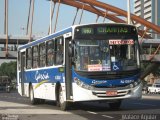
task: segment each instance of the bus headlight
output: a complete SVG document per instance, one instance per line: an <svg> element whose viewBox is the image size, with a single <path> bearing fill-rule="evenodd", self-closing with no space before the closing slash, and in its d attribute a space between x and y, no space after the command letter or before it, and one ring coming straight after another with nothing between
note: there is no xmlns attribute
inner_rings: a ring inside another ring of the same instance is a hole
<svg viewBox="0 0 160 120"><path fill-rule="evenodd" d="M138 82L134 82L134 86L137 86L138 84Z"/></svg>
<svg viewBox="0 0 160 120"><path fill-rule="evenodd" d="M129 88L133 88L134 86L135 85L131 83L129 86L131 87Z"/></svg>
<svg viewBox="0 0 160 120"><path fill-rule="evenodd" d="M135 87L141 83L141 80L139 78L138 80L134 82L129 85L131 87L129 88L134 88Z"/></svg>
<svg viewBox="0 0 160 120"><path fill-rule="evenodd" d="M93 87L89 85L86 84L77 78L75 76L74 80L77 85L85 89L91 90Z"/></svg>

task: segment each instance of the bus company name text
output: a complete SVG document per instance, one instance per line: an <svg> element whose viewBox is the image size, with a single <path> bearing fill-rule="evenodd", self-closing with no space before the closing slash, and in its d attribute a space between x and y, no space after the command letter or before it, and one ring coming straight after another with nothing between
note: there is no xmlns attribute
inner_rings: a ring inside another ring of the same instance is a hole
<svg viewBox="0 0 160 120"><path fill-rule="evenodd" d="M49 78L49 76L47 72L41 73L40 73L37 71L36 70L35 79L37 82L43 80L48 80Z"/></svg>
<svg viewBox="0 0 160 120"><path fill-rule="evenodd" d="M108 82L104 80L100 81L93 80L92 83L92 85L104 84Z"/></svg>

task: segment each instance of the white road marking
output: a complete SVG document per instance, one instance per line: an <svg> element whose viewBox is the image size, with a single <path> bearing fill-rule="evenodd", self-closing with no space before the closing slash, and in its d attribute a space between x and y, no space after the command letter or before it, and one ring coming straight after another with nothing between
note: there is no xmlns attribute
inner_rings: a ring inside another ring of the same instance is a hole
<svg viewBox="0 0 160 120"><path fill-rule="evenodd" d="M138 103L132 103L134 104L147 106L158 106L156 105L150 104Z"/></svg>
<svg viewBox="0 0 160 120"><path fill-rule="evenodd" d="M88 111L86 112L93 114L98 114L96 112Z"/></svg>
<svg viewBox="0 0 160 120"><path fill-rule="evenodd" d="M101 115L104 117L108 118L113 119L114 117L106 115ZM90 111L86 111L91 114L96 114L94 115L98 114L98 113Z"/></svg>
<svg viewBox="0 0 160 120"><path fill-rule="evenodd" d="M102 115L103 117L107 117L108 118L113 119L114 117L106 115Z"/></svg>

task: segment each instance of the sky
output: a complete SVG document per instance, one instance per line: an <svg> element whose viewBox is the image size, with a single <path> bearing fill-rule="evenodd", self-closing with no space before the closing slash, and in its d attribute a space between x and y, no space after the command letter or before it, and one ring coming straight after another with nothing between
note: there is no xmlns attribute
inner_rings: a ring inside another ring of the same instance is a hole
<svg viewBox="0 0 160 120"><path fill-rule="evenodd" d="M9 2L9 35L25 35L26 31L28 15L29 7L29 1L31 0L8 0ZM33 23L33 35L38 36L43 36L47 35L49 26L50 18L50 2L49 2L46 0L35 0L34 18ZM58 17L57 31L65 28L71 26L76 12L76 8L61 4L60 6L59 19ZM127 0L97 0L103 2L118 7L125 10L127 9ZM97 17L95 14L84 11L81 24L91 23L95 22ZM4 34L4 1L6 0L0 0L0 35L3 34ZM81 9L78 13L78 15L76 20L76 24L80 23L79 22L81 11ZM131 10L133 13L133 0L131 0ZM103 22L103 18L101 16L100 19L99 18L98 22ZM53 20L52 22L54 30L54 27L55 19L54 19ZM104 22L109 22L109 20L107 20ZM54 13L54 18L55 18L57 18L56 17ZM57 10L57 5L56 8Z"/></svg>

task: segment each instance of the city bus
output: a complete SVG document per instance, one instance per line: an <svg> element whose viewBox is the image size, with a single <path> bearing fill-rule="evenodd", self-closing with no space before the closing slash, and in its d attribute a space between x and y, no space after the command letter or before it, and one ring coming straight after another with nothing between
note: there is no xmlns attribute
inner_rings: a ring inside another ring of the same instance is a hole
<svg viewBox="0 0 160 120"><path fill-rule="evenodd" d="M63 110L67 110L73 103L80 102L88 102L92 101L103 102L108 102L110 108L114 109L118 109L124 99L132 98L136 99L141 98L141 94L142 86L140 79L139 80L141 70L140 67L140 54L139 49L138 36L136 27L132 25L114 23L99 23L95 24L75 25L63 30L34 41L24 45L18 48L18 62L17 66L18 72L17 73L18 92L23 96L29 97L32 104L36 104L41 102L45 100L52 100L56 102L59 107Z"/></svg>

